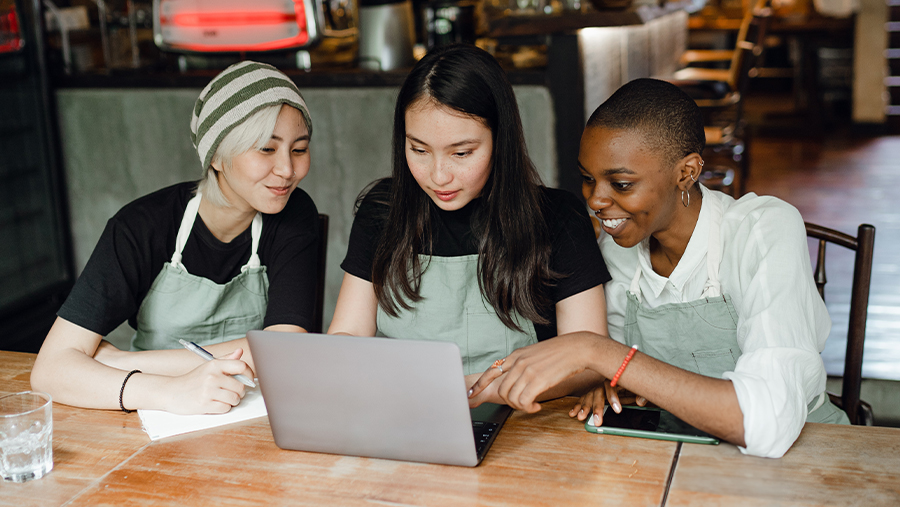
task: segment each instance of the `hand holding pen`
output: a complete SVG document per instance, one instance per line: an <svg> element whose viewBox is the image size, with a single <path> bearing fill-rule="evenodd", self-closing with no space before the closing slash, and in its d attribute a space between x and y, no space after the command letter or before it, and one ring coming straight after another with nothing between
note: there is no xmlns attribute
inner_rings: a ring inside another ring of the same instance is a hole
<svg viewBox="0 0 900 507"><path fill-rule="evenodd" d="M179 338L179 342L187 349L193 352L204 359L208 361L215 359L215 357L209 352L193 342L189 342ZM256 384L252 380L241 374L237 374L232 376L248 387L255 388Z"/></svg>

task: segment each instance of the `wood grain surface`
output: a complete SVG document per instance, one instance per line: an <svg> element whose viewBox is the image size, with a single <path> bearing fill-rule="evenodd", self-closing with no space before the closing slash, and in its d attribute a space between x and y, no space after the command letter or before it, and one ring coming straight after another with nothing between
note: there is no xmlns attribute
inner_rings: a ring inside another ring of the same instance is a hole
<svg viewBox="0 0 900 507"><path fill-rule="evenodd" d="M572 398L548 402L538 414L513 413L483 463L474 468L445 466L282 450L275 446L266 417L152 442L141 429L137 413L80 409L54 403L54 470L43 479L22 484L0 482L0 505L27 506L183 505L187 506L310 505L618 505L660 505L675 452L675 443L588 433L566 414L576 399ZM0 352L0 392L28 390L28 378L34 355Z"/></svg>
<svg viewBox="0 0 900 507"><path fill-rule="evenodd" d="M280 450L274 444L266 418L222 429L159 440L115 470L71 505L117 505L126 499L130 505L156 505L174 498L190 499L190 505L376 505L557 505L570 502L597 505L659 505L672 462L675 444L645 440L605 437L590 434L566 415L572 399L554 402L538 415L514 414L502 430L485 461L476 468L456 467Z"/></svg>
<svg viewBox="0 0 900 507"><path fill-rule="evenodd" d="M807 423L795 445L779 460L742 455L736 447L730 445L720 446L686 445L682 448L668 496L666 506L802 506L823 505L846 506L900 506L900 428L847 426Z"/></svg>
<svg viewBox="0 0 900 507"><path fill-rule="evenodd" d="M41 479L20 484L0 481L0 506L47 506L62 505L96 483L118 466L148 446L150 440L142 430L136 413L128 414L122 412L81 409L53 403L53 438L54 468L48 475ZM0 355L0 395L30 390L30 373L36 355L2 351Z"/></svg>
<svg viewBox="0 0 900 507"><path fill-rule="evenodd" d="M566 415L574 401L573 397L545 403L543 411L532 415L516 412L509 418L484 462L476 468L457 467L281 450L274 443L266 417L151 442L141 428L137 413L80 409L54 403L54 469L46 478L22 484L0 482L0 506L102 506L401 505L544 505L654 506L662 504L677 444L670 442L589 433ZM765 505L900 505L900 429L807 424L798 441L781 460L744 456L735 446L683 444L665 502L670 506L699 505L748 506ZM34 355L0 351L0 394L28 390Z"/></svg>

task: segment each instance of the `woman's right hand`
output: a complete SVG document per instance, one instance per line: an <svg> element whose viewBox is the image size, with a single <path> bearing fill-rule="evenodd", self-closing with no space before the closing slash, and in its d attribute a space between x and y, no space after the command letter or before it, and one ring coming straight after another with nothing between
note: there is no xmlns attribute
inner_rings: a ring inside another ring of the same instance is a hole
<svg viewBox="0 0 900 507"><path fill-rule="evenodd" d="M616 413L620 413L623 404L636 404L643 407L647 405L646 398L634 394L618 386L612 387L610 380L606 379L602 385L595 388L582 395L579 401L569 413L570 417L576 418L580 421L584 421L593 412L593 425L598 426L602 425L603 410L607 401Z"/></svg>
<svg viewBox="0 0 900 507"><path fill-rule="evenodd" d="M215 414L226 413L234 406L238 405L245 394L245 385L232 376L239 373L253 379L253 373L247 364L240 360L243 352L240 348L225 357L206 362L184 375L169 378L167 389L169 396L164 410L178 414Z"/></svg>

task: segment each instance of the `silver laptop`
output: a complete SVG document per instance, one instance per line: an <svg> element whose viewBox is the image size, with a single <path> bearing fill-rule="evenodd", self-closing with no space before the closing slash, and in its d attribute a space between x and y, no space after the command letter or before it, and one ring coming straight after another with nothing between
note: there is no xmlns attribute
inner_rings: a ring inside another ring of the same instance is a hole
<svg viewBox="0 0 900 507"><path fill-rule="evenodd" d="M475 467L481 461L512 409L504 405L485 404L470 411L459 349L454 343L442 342L259 331L250 331L247 335L276 445L285 449Z"/></svg>

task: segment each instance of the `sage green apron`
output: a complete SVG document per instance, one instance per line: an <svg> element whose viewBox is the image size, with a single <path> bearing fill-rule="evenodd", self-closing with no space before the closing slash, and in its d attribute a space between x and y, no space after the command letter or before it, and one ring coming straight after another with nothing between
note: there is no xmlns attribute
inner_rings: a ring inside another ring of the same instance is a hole
<svg viewBox="0 0 900 507"><path fill-rule="evenodd" d="M707 280L700 299L683 303L668 303L655 308L644 307L641 303L641 291L639 283L642 272L639 264L631 283L627 298L626 312L624 328L626 346L638 345L639 350L657 359L692 372L720 379L725 372L734 371L737 359L742 352L737 341L738 316L731 297L722 293L719 278L719 267L722 256L722 247L720 229L724 211L723 204L714 198L704 199L704 204L711 206L709 241L707 256ZM831 403L824 391L809 403L807 421L850 424L846 414Z"/></svg>
<svg viewBox="0 0 900 507"><path fill-rule="evenodd" d="M218 284L208 279L190 274L181 262L183 250L198 214L201 197L199 192L188 203L176 237L176 245L171 262L165 263L142 303L137 314L137 329L131 345L132 350L154 350L180 348L179 339L184 339L202 345L217 343L244 337L249 330L262 328L268 300L268 280L265 266L261 266L257 251L262 228L262 216L258 212L251 223L252 250L250 258L239 274L225 284Z"/></svg>
<svg viewBox="0 0 900 507"><path fill-rule="evenodd" d="M517 314L513 314L514 322L526 332L516 331L505 326L487 300L481 294L477 272L478 254L454 257L418 256L425 268L420 281L420 294L424 299L414 304L414 310L400 310L398 317L391 317L379 307L377 313L378 336L387 336L396 338L455 342L460 348L465 374L482 373L490 367L495 360L504 358L517 348L536 343L537 338L533 323Z"/></svg>

